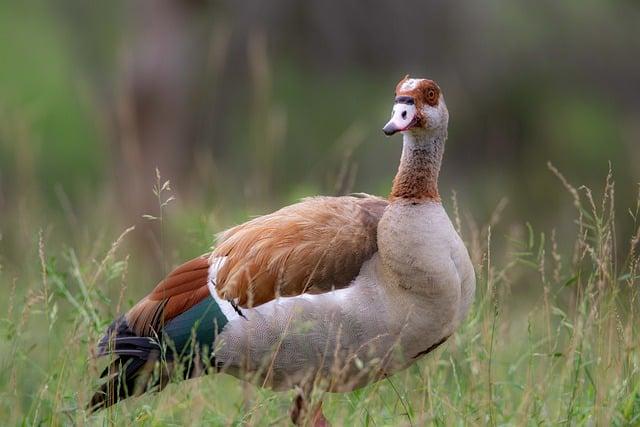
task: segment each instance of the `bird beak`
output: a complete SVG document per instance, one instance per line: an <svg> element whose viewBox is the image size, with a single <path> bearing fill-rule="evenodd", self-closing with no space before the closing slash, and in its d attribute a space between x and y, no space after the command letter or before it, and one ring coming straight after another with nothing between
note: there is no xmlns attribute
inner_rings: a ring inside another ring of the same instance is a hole
<svg viewBox="0 0 640 427"><path fill-rule="evenodd" d="M386 136L390 136L398 132L401 132L407 130L415 123L416 114L417 112L415 106L416 105L404 103L396 103L393 108L392 112L392 116L388 123L382 129Z"/></svg>
<svg viewBox="0 0 640 427"><path fill-rule="evenodd" d="M395 123L391 119L382 129L385 135L390 136L396 133L399 129Z"/></svg>

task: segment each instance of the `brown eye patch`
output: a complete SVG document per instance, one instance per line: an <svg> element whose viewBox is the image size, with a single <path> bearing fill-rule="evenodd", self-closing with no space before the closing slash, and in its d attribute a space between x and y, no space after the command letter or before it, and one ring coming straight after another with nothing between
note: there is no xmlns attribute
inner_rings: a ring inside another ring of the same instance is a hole
<svg viewBox="0 0 640 427"><path fill-rule="evenodd" d="M435 106L438 102L439 93L438 88L430 85L428 85L425 90L425 99L426 103L432 106Z"/></svg>
<svg viewBox="0 0 640 427"><path fill-rule="evenodd" d="M440 96L440 90L438 86L434 81L427 79L415 79L412 85L404 85L409 80L409 76L407 76L400 81L396 87L396 101L400 98L411 98L413 99L418 110L424 105L428 105L433 107L438 104Z"/></svg>

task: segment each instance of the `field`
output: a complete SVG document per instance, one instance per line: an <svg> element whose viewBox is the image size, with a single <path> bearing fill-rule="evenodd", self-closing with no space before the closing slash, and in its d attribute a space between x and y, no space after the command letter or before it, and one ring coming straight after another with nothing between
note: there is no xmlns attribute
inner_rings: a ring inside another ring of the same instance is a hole
<svg viewBox="0 0 640 427"><path fill-rule="evenodd" d="M174 266L212 249L216 232L309 196L363 192L387 196L401 150L400 136L386 138L381 131L394 102L394 86L407 73L436 80L445 97L451 120L438 187L448 213L469 249L477 277L476 300L465 323L445 344L406 371L352 393L321 396L327 417L335 426L532 425L640 426L640 59L639 2L475 1L410 0L369 4L345 0L270 1L178 0L87 2L76 0L0 2L0 247L0 425L204 425L288 425L293 393L274 393L221 374L171 384L163 391L128 400L96 415L84 410L106 361L93 358L95 344L108 324L152 289Z"/></svg>
<svg viewBox="0 0 640 427"><path fill-rule="evenodd" d="M459 216L464 209L455 198L445 203L470 250L478 278L477 300L465 325L445 345L403 373L350 394L325 396L325 412L334 425L605 425L640 425L640 349L638 345L640 297L638 259L640 201L624 207L637 232L632 236L617 236L614 218L614 185L609 175L601 200L594 200L590 189L573 187L557 172L558 188L575 207L575 240L571 249L561 253L553 231L537 231L527 224L504 231L500 224L502 204L483 227ZM0 389L0 413L5 425L245 425L286 425L293 395L259 389L222 374L170 385L163 392L134 399L93 416L83 410L103 363L91 358L93 346L108 322L135 301L126 284L145 280L135 291L136 296L153 285L126 249L130 230L119 233L97 225L100 218L97 208L95 223L59 237L53 224L39 230L36 224L46 220L33 211L14 219L24 250L12 260L4 253L0 287L11 290L3 302ZM207 250L206 236L212 236L220 225L209 218L189 218L164 206L161 225L170 243L181 249L166 256L168 265L176 264L182 257ZM176 237L175 228L194 230L202 240ZM512 293L513 284L525 285L526 292ZM50 245L56 235L59 243Z"/></svg>

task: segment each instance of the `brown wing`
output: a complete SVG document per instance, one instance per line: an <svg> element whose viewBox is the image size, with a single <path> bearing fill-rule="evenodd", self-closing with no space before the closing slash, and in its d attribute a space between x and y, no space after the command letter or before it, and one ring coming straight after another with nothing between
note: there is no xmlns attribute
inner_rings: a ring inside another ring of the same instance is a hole
<svg viewBox="0 0 640 427"><path fill-rule="evenodd" d="M227 257L216 278L216 286L222 298L235 300L238 305L246 307L260 305L280 295L285 296L297 295L306 292L316 293L347 286L359 272L361 265L377 251L377 225L388 202L381 198L366 196L323 197L309 198L268 215L259 217L222 233L211 257Z"/></svg>
<svg viewBox="0 0 640 427"><path fill-rule="evenodd" d="M130 328L139 335L144 336L152 335L160 329L163 324L200 302L210 294L207 285L209 261L208 262L209 253L184 263L174 270L154 288L152 292L136 304L126 315L127 322Z"/></svg>

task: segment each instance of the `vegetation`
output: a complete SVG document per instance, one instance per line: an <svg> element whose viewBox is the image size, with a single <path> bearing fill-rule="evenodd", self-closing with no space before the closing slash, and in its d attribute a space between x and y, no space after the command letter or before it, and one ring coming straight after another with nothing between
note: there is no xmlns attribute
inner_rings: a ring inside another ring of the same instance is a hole
<svg viewBox="0 0 640 427"><path fill-rule="evenodd" d="M478 277L477 301L464 327L446 345L404 372L351 394L329 395L324 410L335 425L441 425L564 424L633 425L640 423L640 350L638 346L640 295L639 279L640 199L628 211L636 231L633 236L615 236L614 183L608 175L602 200L596 201L588 188L575 189L552 167L567 189L576 209L575 244L572 252L560 253L554 232L542 233L527 224L506 234L500 223L500 205L488 224L480 228L460 218L456 199L448 206L472 254ZM127 229L109 246L106 235L83 248L81 235L66 235L60 248L48 244L52 232L25 227L25 250L19 275L2 269L2 287L10 290L1 324L3 361L0 380L2 420L15 425L117 424L136 422L141 425L266 425L287 423L292 395L255 388L225 375L214 375L171 385L164 392L130 400L93 416L83 410L103 363L90 358L95 341L113 317L130 306L128 282L147 276L124 247L132 229ZM185 227L169 215L157 216L166 228ZM204 227L197 232L212 236L215 226L192 224L186 228ZM527 291L514 294L511 290L514 283L526 283ZM187 241L177 241L196 253L204 248ZM159 204L168 199L160 192ZM627 249L617 254L616 247Z"/></svg>

